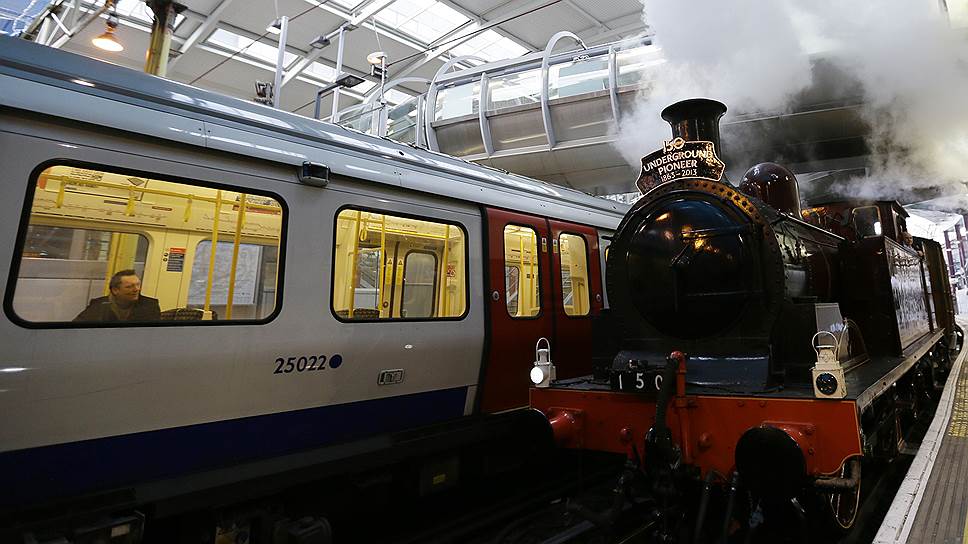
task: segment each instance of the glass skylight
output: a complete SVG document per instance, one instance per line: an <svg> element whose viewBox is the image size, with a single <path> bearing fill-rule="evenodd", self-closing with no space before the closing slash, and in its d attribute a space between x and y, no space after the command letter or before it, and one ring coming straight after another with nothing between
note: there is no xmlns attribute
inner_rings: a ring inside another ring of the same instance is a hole
<svg viewBox="0 0 968 544"><path fill-rule="evenodd" d="M492 30L486 30L473 38L452 49L453 53L458 56L472 55L481 57L490 62L519 57L528 52L526 48Z"/></svg>
<svg viewBox="0 0 968 544"><path fill-rule="evenodd" d="M334 3L342 7L348 11L352 12L354 8L355 8L360 4L362 0L330 0L330 2Z"/></svg>
<svg viewBox="0 0 968 544"><path fill-rule="evenodd" d="M255 41L220 28L215 30L206 42L214 44L236 52L248 47L242 55L252 58L274 65L276 63L278 51L277 47L269 44ZM297 59L297 55L287 52L284 53L284 65L289 66Z"/></svg>
<svg viewBox="0 0 968 544"><path fill-rule="evenodd" d="M350 90L361 94L365 94L378 85L370 80L365 80L356 86L352 87Z"/></svg>
<svg viewBox="0 0 968 544"><path fill-rule="evenodd" d="M396 89L390 89L385 92L385 97L387 101L392 104L399 104L413 98L412 96L406 93L400 91Z"/></svg>
<svg viewBox="0 0 968 544"><path fill-rule="evenodd" d="M319 62L314 62L307 67L306 67L303 73L309 75L327 82L331 82L335 80L337 73L335 69Z"/></svg>
<svg viewBox="0 0 968 544"><path fill-rule="evenodd" d="M470 20L457 11L435 0L398 0L376 14L376 19L383 24L406 33L425 43L429 43Z"/></svg>

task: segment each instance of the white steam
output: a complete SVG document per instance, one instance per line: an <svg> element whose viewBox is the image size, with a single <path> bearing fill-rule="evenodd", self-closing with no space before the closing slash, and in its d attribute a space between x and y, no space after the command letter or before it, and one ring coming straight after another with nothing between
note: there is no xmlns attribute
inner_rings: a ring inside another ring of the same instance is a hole
<svg viewBox="0 0 968 544"><path fill-rule="evenodd" d="M658 117L662 108L681 99L703 96L726 102L731 113L780 113L792 110L791 99L812 84L809 55L819 54L861 81L866 102L862 114L871 127L871 177L843 187L866 197L893 197L903 195L906 188L950 185L963 192L960 180L968 179L968 44L964 37L956 37L935 0L883 0L877 3L858 0L814 0L810 2L750 0L718 1L643 0L645 21L653 30L666 62L655 69L652 89L641 98L635 111L622 119L617 146L631 165L671 136L668 125Z"/></svg>

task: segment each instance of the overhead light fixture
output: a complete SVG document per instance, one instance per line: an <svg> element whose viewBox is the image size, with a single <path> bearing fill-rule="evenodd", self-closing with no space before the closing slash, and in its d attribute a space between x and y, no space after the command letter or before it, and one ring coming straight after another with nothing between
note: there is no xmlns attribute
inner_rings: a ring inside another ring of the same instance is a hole
<svg viewBox="0 0 968 544"><path fill-rule="evenodd" d="M272 34L276 34L277 35L281 33L282 22L281 18L278 18L273 21L266 27L266 31Z"/></svg>
<svg viewBox="0 0 968 544"><path fill-rule="evenodd" d="M319 89L316 94L314 116L315 119L319 119L322 97L327 93L335 89L344 88L352 88L362 83L364 79L355 75L347 73L341 73L334 81Z"/></svg>
<svg viewBox="0 0 968 544"><path fill-rule="evenodd" d="M334 82L337 87L346 88L351 88L363 83L364 79L361 77L352 74L346 73L342 73Z"/></svg>
<svg viewBox="0 0 968 544"><path fill-rule="evenodd" d="M367 55L366 59L369 64L375 66L381 66L385 61L387 57L386 53L382 51L377 51Z"/></svg>
<svg viewBox="0 0 968 544"><path fill-rule="evenodd" d="M108 16L106 23L106 29L104 33L92 39L92 44L103 50L111 52L119 52L124 50L124 46L118 40L114 34L119 22L118 16L114 10L114 3L111 1L111 12Z"/></svg>

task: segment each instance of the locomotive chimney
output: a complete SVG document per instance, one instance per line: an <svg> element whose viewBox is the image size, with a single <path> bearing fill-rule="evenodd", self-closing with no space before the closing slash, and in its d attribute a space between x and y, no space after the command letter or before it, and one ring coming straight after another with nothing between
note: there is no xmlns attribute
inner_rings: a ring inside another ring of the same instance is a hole
<svg viewBox="0 0 968 544"><path fill-rule="evenodd" d="M681 138L686 141L694 141L701 140L713 142L717 156L721 157L722 153L720 141L719 120L726 113L727 109L723 103L714 100L703 98L692 98L675 103L665 108L661 113L661 117L671 125L674 138Z"/></svg>

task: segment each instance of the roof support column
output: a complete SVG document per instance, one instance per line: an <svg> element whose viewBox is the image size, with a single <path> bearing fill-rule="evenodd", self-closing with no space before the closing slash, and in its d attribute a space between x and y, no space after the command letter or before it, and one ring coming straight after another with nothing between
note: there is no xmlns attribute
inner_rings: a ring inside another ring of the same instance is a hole
<svg viewBox="0 0 968 544"><path fill-rule="evenodd" d="M148 4L154 15L149 45L147 53L144 72L161 77L166 77L171 41L177 13L186 8L170 0L150 0Z"/></svg>
<svg viewBox="0 0 968 544"><path fill-rule="evenodd" d="M278 108L281 100L282 80L285 64L285 57L288 27L289 18L286 15L279 18L280 30L276 68L273 89L273 107Z"/></svg>

